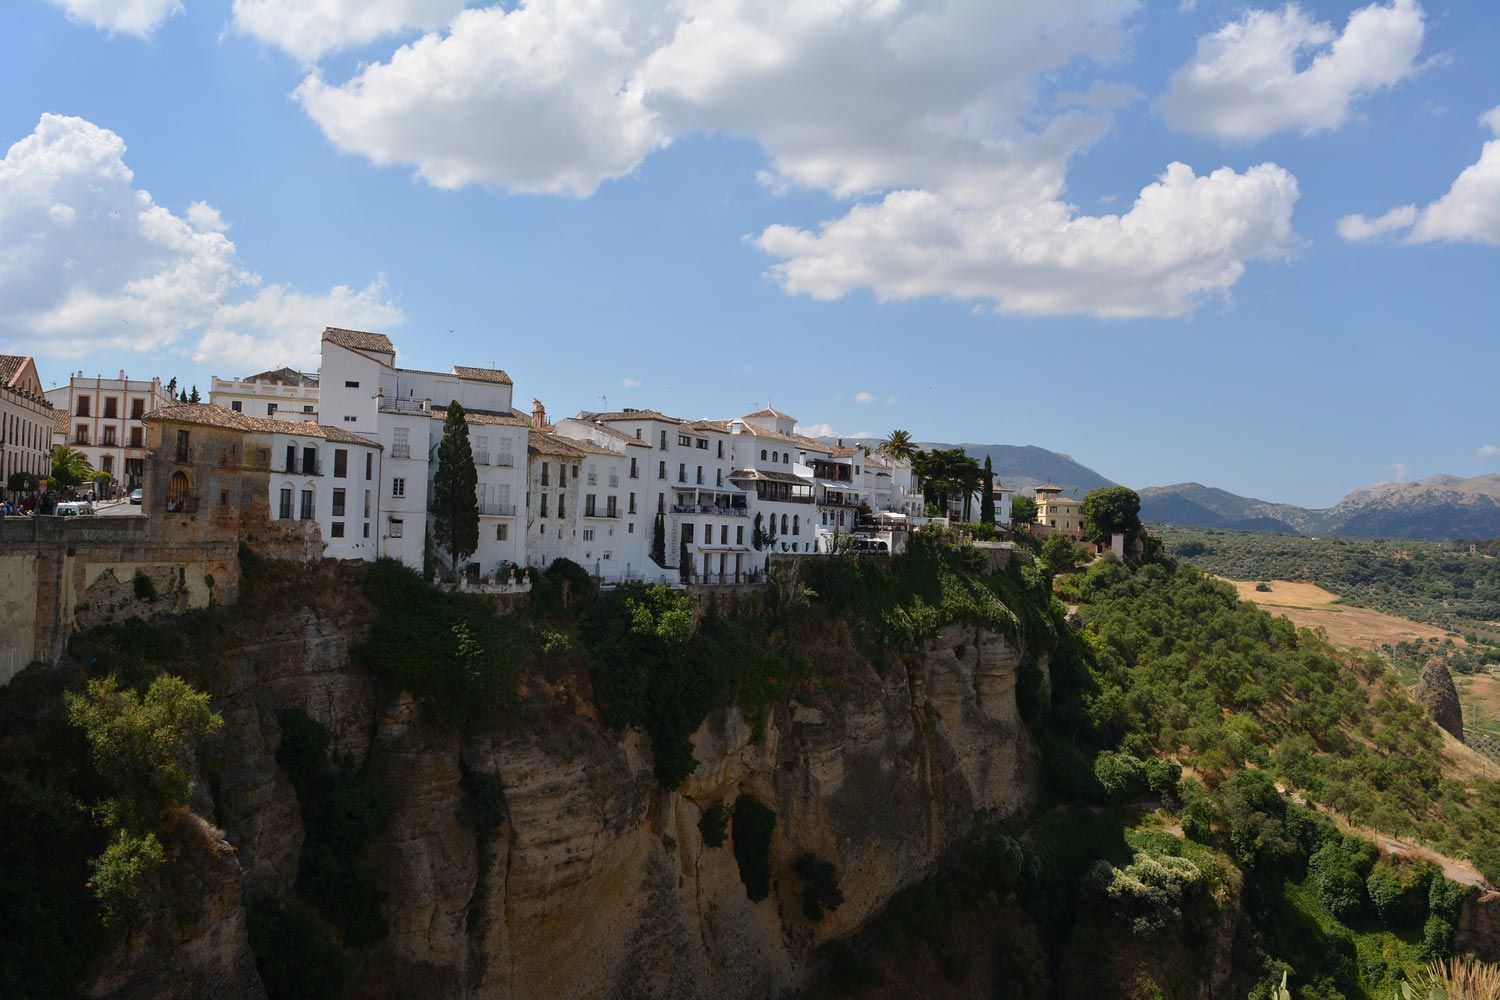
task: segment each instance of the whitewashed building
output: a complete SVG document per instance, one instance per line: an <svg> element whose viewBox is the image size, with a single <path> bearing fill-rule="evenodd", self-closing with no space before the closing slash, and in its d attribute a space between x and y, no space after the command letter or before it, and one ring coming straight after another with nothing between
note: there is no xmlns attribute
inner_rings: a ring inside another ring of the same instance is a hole
<svg viewBox="0 0 1500 1000"><path fill-rule="evenodd" d="M383 457L379 474L379 520L374 529L380 554L423 569L428 527L430 488L437 469L437 450L450 402L458 402L466 412L479 483L480 526L478 550L466 561L486 575L504 563L526 564L525 532L519 505L525 495L529 423L512 412L512 379L500 369L455 366L447 373L396 367L396 349L384 334L329 328L323 334L318 408L322 422L382 444Z"/></svg>
<svg viewBox="0 0 1500 1000"><path fill-rule="evenodd" d="M53 443L67 445L83 453L95 470L109 474L113 480L128 490L142 486L145 474L145 414L160 407L172 405L175 401L158 378L148 380L131 380L122 369L117 378L87 377L81 372L71 374L68 384L46 391L45 396L59 412L69 415L66 425L59 418L54 425Z"/></svg>
<svg viewBox="0 0 1500 1000"><path fill-rule="evenodd" d="M215 376L211 379L210 402L250 416L272 418L291 421L318 421L319 376L285 368L248 375L242 379L223 379Z"/></svg>
<svg viewBox="0 0 1500 1000"><path fill-rule="evenodd" d="M48 477L51 467L51 452L55 409L45 396L33 359L29 356L0 355L0 497L10 497L9 480L16 473L27 473L40 479Z"/></svg>

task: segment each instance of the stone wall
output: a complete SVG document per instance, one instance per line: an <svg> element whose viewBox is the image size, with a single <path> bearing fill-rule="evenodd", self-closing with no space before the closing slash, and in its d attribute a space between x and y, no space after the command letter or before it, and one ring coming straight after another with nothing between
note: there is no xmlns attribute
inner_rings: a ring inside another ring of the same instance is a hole
<svg viewBox="0 0 1500 1000"><path fill-rule="evenodd" d="M175 615L214 604L233 604L238 598L240 573L236 541L162 541L150 538L148 519L132 516L73 518L38 517L0 519L0 666L0 684L34 661L55 665L74 630L135 617L147 618Z"/></svg>

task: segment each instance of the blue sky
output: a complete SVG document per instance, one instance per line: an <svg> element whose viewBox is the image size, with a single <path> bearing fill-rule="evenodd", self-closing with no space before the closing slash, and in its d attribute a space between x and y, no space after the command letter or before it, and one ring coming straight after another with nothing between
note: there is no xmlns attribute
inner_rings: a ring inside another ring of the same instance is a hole
<svg viewBox="0 0 1500 1000"><path fill-rule="evenodd" d="M1494 384L1500 367L1500 112L1500 13L1490 3L1149 3L900 4L842 0L796 5L700 0L659 7L608 0L491 5L450 0L203 0L14 0L0 18L0 235L0 351L34 354L46 383L73 371L173 375L187 383L309 361L325 324L387 330L410 367L496 364L513 374L520 405L539 395L554 416L602 406L652 406L688 417L737 415L767 402L844 435L906 427L919 439L1043 445L1137 487L1193 480L1268 499L1327 506L1351 488L1391 478L1500 472Z"/></svg>

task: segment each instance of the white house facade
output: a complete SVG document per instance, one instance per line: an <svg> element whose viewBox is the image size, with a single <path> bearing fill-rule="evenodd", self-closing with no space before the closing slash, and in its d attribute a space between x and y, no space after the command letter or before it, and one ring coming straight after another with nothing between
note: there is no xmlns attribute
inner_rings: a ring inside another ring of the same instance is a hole
<svg viewBox="0 0 1500 1000"><path fill-rule="evenodd" d="M223 379L215 376L211 379L210 402L253 417L269 417L282 420L319 422L319 379L317 375L300 372L288 367L247 376L242 379Z"/></svg>
<svg viewBox="0 0 1500 1000"><path fill-rule="evenodd" d="M59 412L69 414L65 427L58 419L54 429L53 443L67 445L83 453L95 470L106 473L127 490L142 486L145 474L145 413L175 402L157 377L149 381L129 379L123 369L117 378L87 377L80 372L71 375L68 384L46 391L45 396Z"/></svg>

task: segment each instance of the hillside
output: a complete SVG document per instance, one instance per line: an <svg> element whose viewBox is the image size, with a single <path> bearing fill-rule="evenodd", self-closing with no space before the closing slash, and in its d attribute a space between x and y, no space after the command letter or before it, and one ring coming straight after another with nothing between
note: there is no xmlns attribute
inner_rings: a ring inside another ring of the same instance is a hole
<svg viewBox="0 0 1500 1000"><path fill-rule="evenodd" d="M1019 445L967 443L958 444L924 441L916 443L916 447L925 450L960 448L982 464L986 457L990 457L997 481L1019 492L1028 493L1037 485L1050 484L1061 485L1079 497L1094 489L1118 484L1067 455L1033 445ZM881 438L842 438L843 444L867 446L873 450L879 447ZM831 444L835 439L821 438Z"/></svg>
<svg viewBox="0 0 1500 1000"><path fill-rule="evenodd" d="M1266 532L1357 537L1438 540L1500 536L1500 473L1468 478L1439 474L1418 481L1382 483L1352 491L1337 504L1327 509L1312 509L1248 498L1193 482L1140 490L1144 520L1196 527Z"/></svg>

